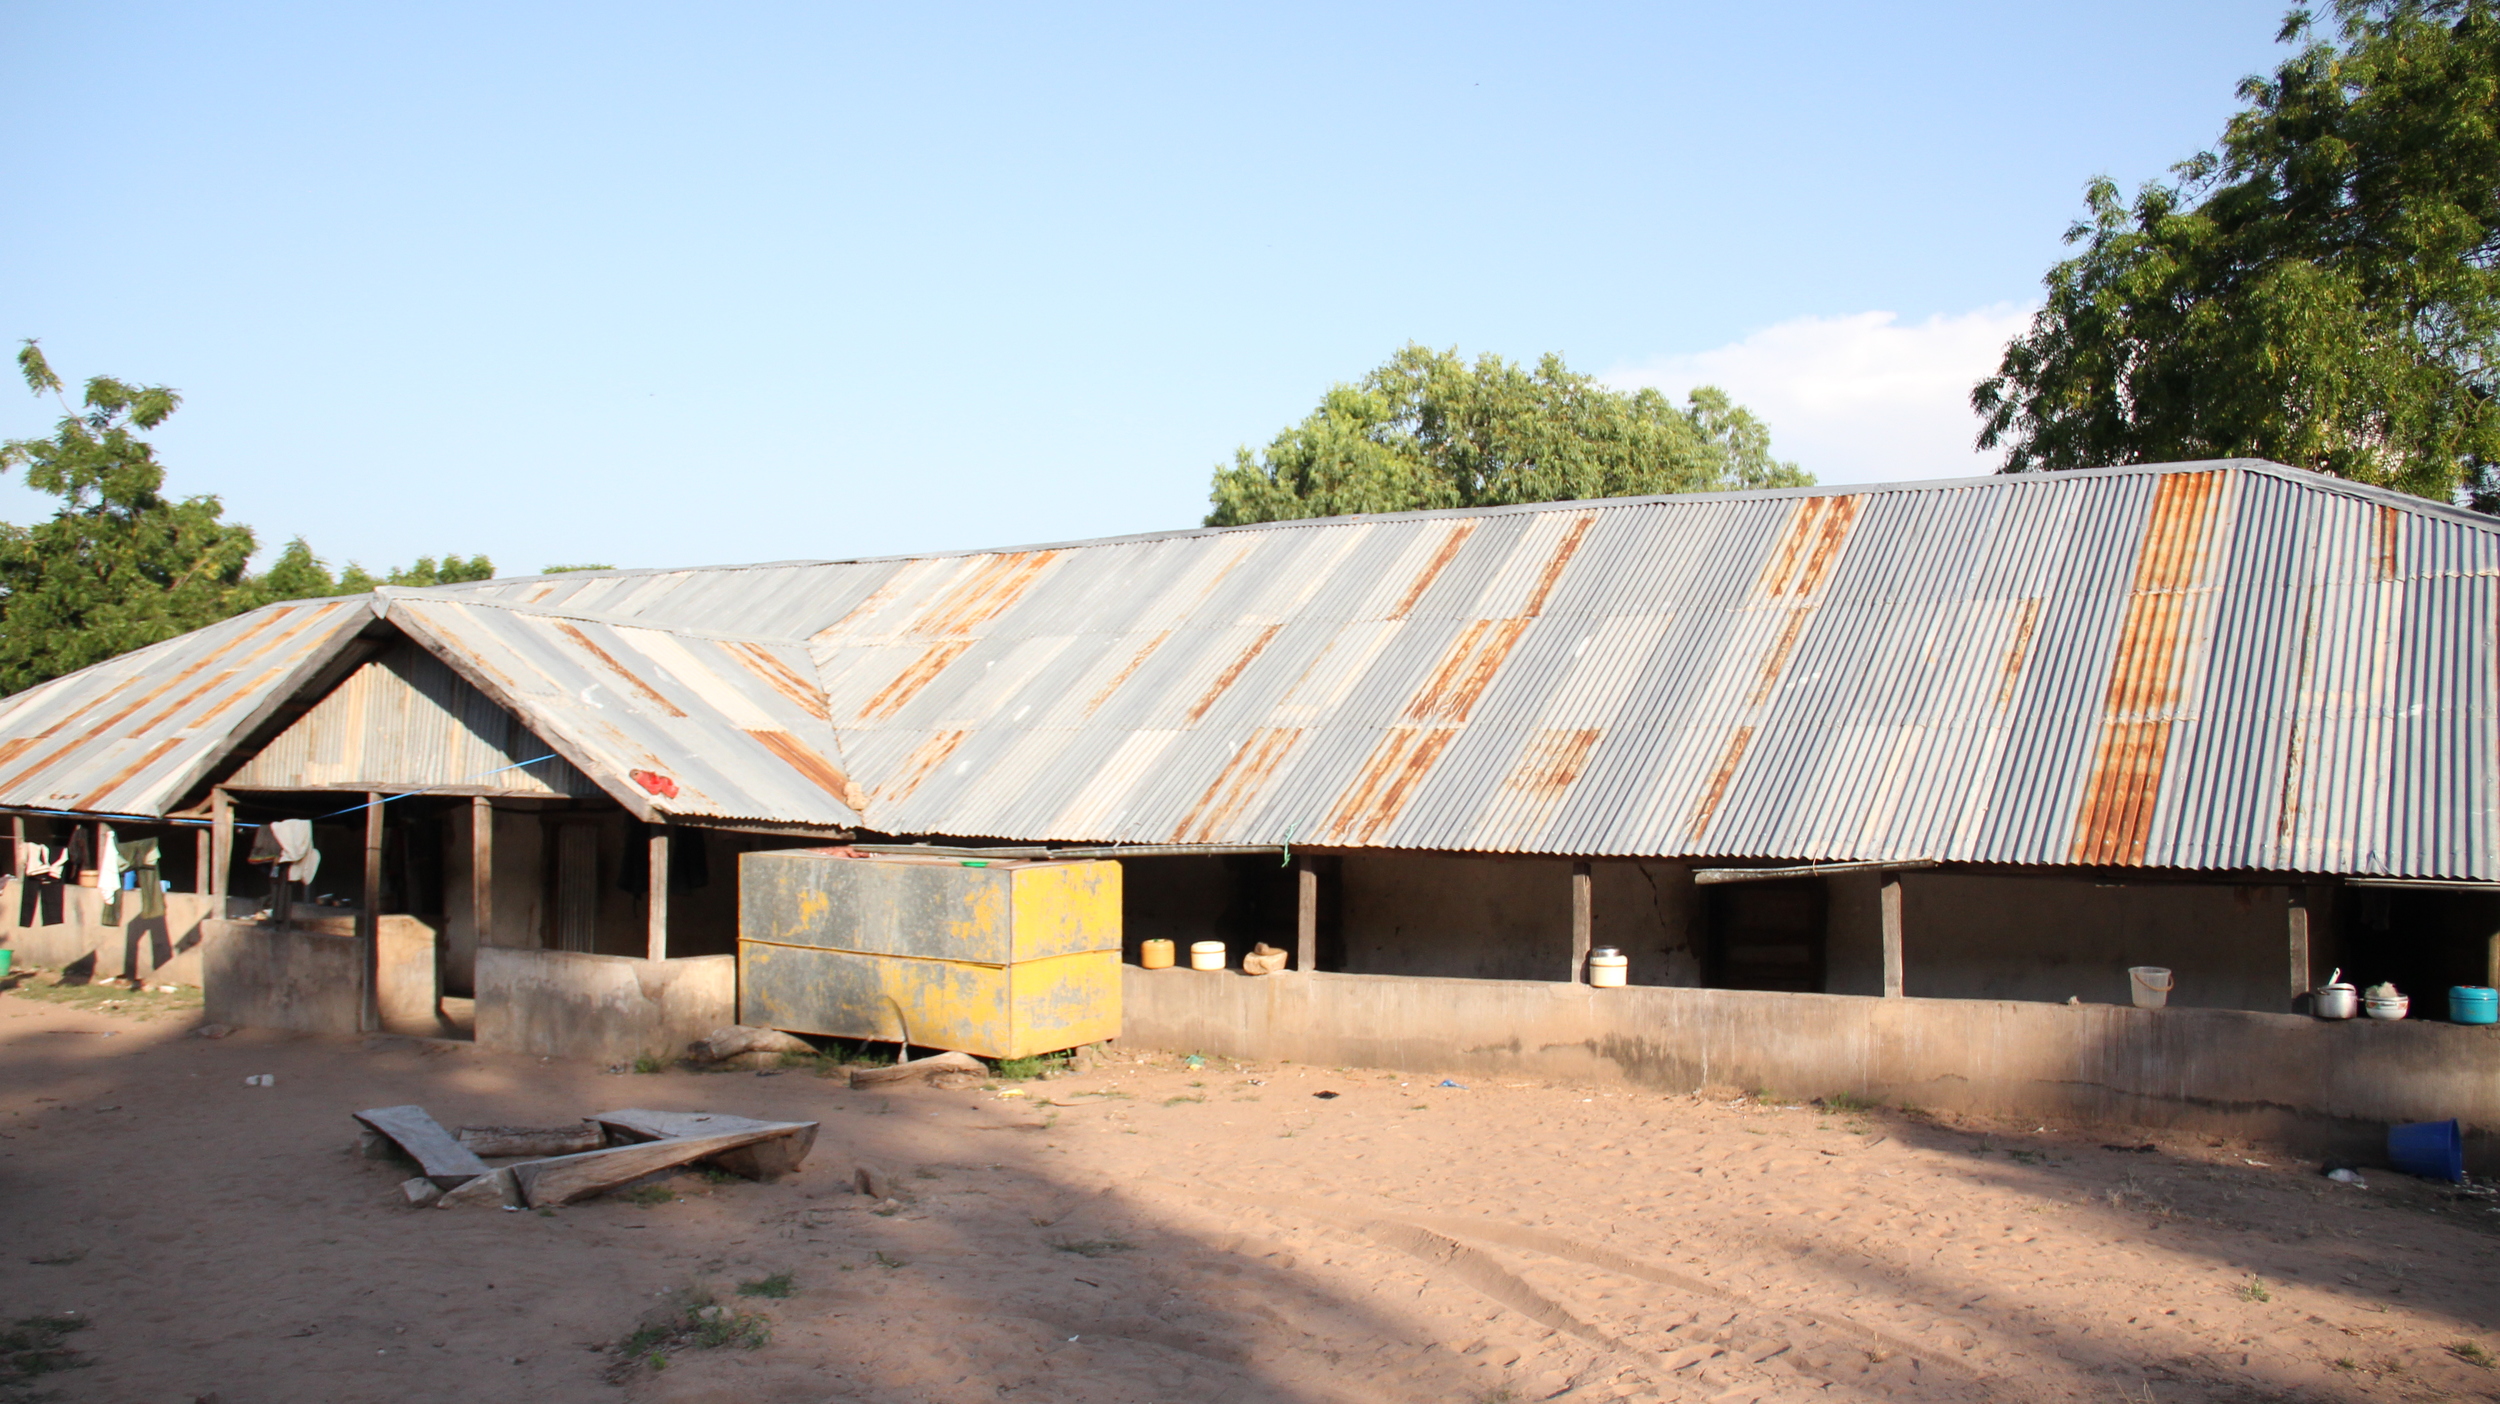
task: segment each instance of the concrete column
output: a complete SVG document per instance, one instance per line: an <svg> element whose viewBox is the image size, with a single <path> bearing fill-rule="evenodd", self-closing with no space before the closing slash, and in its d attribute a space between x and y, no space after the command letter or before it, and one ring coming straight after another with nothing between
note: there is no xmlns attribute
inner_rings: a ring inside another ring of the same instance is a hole
<svg viewBox="0 0 2500 1404"><path fill-rule="evenodd" d="M211 909L214 916L222 920L226 916L225 899L228 894L229 875L233 852L234 824L232 798L227 791L220 787L212 792L212 816L208 880L203 889L212 897Z"/></svg>
<svg viewBox="0 0 2500 1404"><path fill-rule="evenodd" d="M14 815L12 821L11 872L22 877L27 871L25 857L26 843L24 815Z"/></svg>
<svg viewBox="0 0 2500 1404"><path fill-rule="evenodd" d="M2312 988L2310 898L2307 886L2295 884L2288 889L2287 944L2290 1006L2297 1010L2298 1002Z"/></svg>
<svg viewBox="0 0 2500 1404"><path fill-rule="evenodd" d="M1572 961L1570 981L1584 984L1587 980L1587 964L1593 939L1593 879L1591 863L1574 862L1571 872L1571 923Z"/></svg>
<svg viewBox="0 0 2500 1404"><path fill-rule="evenodd" d="M381 792L369 792L365 816L365 836L357 933L362 976L361 983L360 1028L367 1032L379 1032L378 971L378 935L382 882L382 860L385 806Z"/></svg>
<svg viewBox="0 0 2500 1404"><path fill-rule="evenodd" d="M492 870L494 811L488 796L472 796L470 811L471 821L471 912L476 945L481 949L494 943Z"/></svg>
<svg viewBox="0 0 2500 1404"><path fill-rule="evenodd" d="M1316 950L1318 915L1318 873L1314 861L1307 856L1297 860L1297 901L1295 969L1307 972L1316 969Z"/></svg>
<svg viewBox="0 0 2500 1404"><path fill-rule="evenodd" d="M647 841L649 848L647 956L652 961L666 960L668 951L667 929L669 893L670 832L666 825L650 825Z"/></svg>
<svg viewBox="0 0 2500 1404"><path fill-rule="evenodd" d="M1887 998L1903 998L1905 986L1905 967L1903 941L1903 907L1902 876L1899 872L1887 870L1881 873L1880 914L1883 972L1883 995Z"/></svg>

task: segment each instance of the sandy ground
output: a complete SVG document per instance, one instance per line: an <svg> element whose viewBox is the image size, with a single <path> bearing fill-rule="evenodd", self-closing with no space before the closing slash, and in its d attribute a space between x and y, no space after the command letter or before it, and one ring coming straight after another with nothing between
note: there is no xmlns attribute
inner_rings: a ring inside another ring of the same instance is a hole
<svg viewBox="0 0 2500 1404"><path fill-rule="evenodd" d="M2259 1148L2113 1130L1954 1125L1915 1115L1533 1085L1440 1086L1429 1076L1119 1055L1095 1073L986 1090L862 1092L805 1072L635 1075L406 1041L186 1037L197 1013L67 1007L0 995L0 1317L79 1312L87 1366L38 1380L65 1401L600 1401L604 1404L1341 1401L1940 1399L2412 1399L2500 1397L2494 1273L2500 1210L2382 1171L2354 1190ZM669 1203L597 1201L546 1213L401 1208L395 1170L355 1155L351 1108L422 1102L446 1123L550 1123L626 1105L820 1120L824 1132L805 1171L775 1186L681 1178ZM693 1288L768 1319L769 1345L670 1351L664 1369L621 1360L618 1343ZM863 1162L892 1173L901 1202L882 1206L849 1188ZM790 1297L740 1297L735 1285L787 1272Z"/></svg>

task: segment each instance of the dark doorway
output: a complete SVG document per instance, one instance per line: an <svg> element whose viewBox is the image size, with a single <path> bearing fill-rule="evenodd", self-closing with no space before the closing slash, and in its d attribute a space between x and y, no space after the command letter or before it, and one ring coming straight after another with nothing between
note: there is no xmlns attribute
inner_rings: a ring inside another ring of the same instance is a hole
<svg viewBox="0 0 2500 1404"><path fill-rule="evenodd" d="M1712 988L1821 993L1825 986L1826 936L1825 892L1820 881L1744 882L1708 887L1708 961L1704 981Z"/></svg>

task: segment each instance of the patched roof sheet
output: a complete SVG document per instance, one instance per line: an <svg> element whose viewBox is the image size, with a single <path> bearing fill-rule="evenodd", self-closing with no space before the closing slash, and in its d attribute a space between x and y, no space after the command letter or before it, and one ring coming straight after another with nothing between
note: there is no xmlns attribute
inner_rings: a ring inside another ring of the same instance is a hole
<svg viewBox="0 0 2500 1404"><path fill-rule="evenodd" d="M1635 499L1285 523L1002 551L672 571L603 572L383 593L378 608L614 791L635 768L674 776L679 797L623 796L663 813L1038 841L1291 843L1571 854L2145 866L2500 879L2495 672L2500 523L2263 462L2231 461L1940 482ZM154 649L11 699L0 715L0 758L38 729L62 742L22 776L0 764L1 802L149 812L181 791L183 742L121 780L116 769L172 736L135 711L85 741L72 723ZM159 647L183 661L239 648L236 621Z"/></svg>

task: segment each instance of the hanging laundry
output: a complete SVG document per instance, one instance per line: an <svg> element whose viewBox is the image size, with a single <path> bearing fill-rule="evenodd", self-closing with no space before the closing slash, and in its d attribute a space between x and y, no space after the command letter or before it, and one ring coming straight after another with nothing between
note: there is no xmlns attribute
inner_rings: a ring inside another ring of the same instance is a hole
<svg viewBox="0 0 2500 1404"><path fill-rule="evenodd" d="M18 924L22 927L35 926L39 913L45 926L62 923L64 885L61 874L66 858L65 852L35 843L22 845L21 860L25 870L21 877L21 892Z"/></svg>
<svg viewBox="0 0 2500 1404"><path fill-rule="evenodd" d="M76 884L93 865L94 852L90 827L83 824L73 824L58 874L65 884Z"/></svg>
<svg viewBox="0 0 2500 1404"><path fill-rule="evenodd" d="M286 867L285 878L293 882L310 883L319 869L320 854L313 844L312 822L304 819L282 819L262 826L256 835L248 861L255 864L280 864Z"/></svg>
<svg viewBox="0 0 2500 1404"><path fill-rule="evenodd" d="M105 894L108 904L114 900L112 895L121 889L121 871L116 837L110 825L100 825L101 842L95 856L98 890ZM113 920L107 917L108 924Z"/></svg>
<svg viewBox="0 0 2500 1404"><path fill-rule="evenodd" d="M100 871L119 871L121 880L107 893L102 919L106 925L119 925L124 919L125 894L135 894L137 898L135 915L139 920L162 917L166 910L161 879L159 842L154 837L117 842L110 850L116 861L108 867L100 867Z"/></svg>

